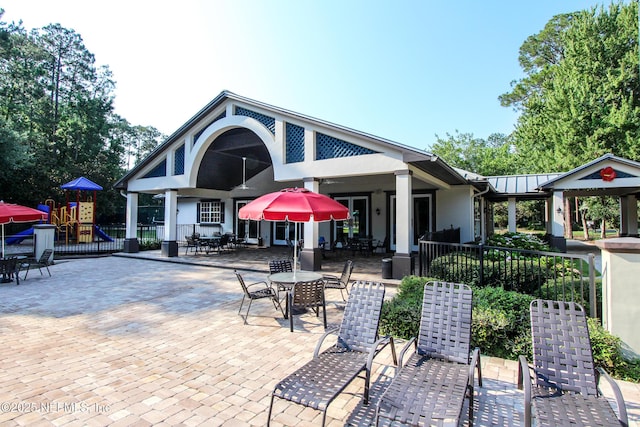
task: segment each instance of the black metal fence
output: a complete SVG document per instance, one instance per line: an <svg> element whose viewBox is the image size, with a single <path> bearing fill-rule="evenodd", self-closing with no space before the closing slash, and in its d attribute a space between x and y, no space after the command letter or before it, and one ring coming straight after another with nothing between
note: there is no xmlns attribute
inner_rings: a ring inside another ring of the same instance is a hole
<svg viewBox="0 0 640 427"><path fill-rule="evenodd" d="M589 254L585 255L535 251L470 244L462 244L427 241L419 241L418 275L480 286L494 286L529 294L540 298L579 302L597 316L601 313L601 279L596 282L595 255Z"/></svg>

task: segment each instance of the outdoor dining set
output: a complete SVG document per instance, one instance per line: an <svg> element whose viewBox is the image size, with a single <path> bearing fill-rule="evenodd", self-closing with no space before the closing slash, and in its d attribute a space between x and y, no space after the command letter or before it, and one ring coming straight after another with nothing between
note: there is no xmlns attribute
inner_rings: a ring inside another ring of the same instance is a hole
<svg viewBox="0 0 640 427"><path fill-rule="evenodd" d="M294 330L293 316L296 309L313 309L317 317L322 309L325 332L319 339L312 358L277 383L271 395L267 424L271 423L274 404L282 400L322 411L322 425L325 425L328 407L356 377L364 379L363 402L368 406L370 399L370 384L374 359L385 347L390 349L396 372L392 380L376 399L375 425L458 425L463 419L465 404L468 409L468 424L473 425L475 386L482 387L480 349L471 347L472 303L473 292L469 285L436 281L425 283L419 333L407 342L398 353L392 336L379 336L378 330L385 293L385 284L369 281L349 282L354 262L346 261L342 276L327 276L317 272L293 271L291 260L271 260L269 264L270 273L264 281L246 284L240 273L235 271L244 293L239 311L246 325L252 301L266 298L289 320L290 330ZM550 426L555 425L628 425L628 416L620 389L605 371L595 367L584 310L578 303L535 299L530 306L533 352L533 361L529 364L524 356L520 356L518 388L524 390L524 425ZM342 320L338 329L327 330L324 290L335 287L348 295ZM606 378L615 396L615 409L599 390L599 378ZM246 300L250 303L245 313L241 311ZM332 335L337 335L335 341L328 340Z"/></svg>
<svg viewBox="0 0 640 427"><path fill-rule="evenodd" d="M7 256L0 258L0 283L9 283L15 281L18 286L21 280L25 280L31 268L38 268L42 276L43 267L51 277L51 273L49 267L51 263L50 259L54 250L49 249L45 249L38 259L24 255L17 255ZM22 279L20 277L20 272L24 272Z"/></svg>
<svg viewBox="0 0 640 427"><path fill-rule="evenodd" d="M185 256L190 251L195 254L202 253L208 254L213 253L219 254L231 251L235 249L247 246L244 238L238 238L234 233L217 233L210 236L203 236L198 233L193 233L193 234L185 236Z"/></svg>

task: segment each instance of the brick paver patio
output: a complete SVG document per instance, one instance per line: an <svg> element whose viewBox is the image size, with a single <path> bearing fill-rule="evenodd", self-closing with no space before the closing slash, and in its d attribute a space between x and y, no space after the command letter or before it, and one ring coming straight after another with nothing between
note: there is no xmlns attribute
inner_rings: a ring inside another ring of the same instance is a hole
<svg viewBox="0 0 640 427"><path fill-rule="evenodd" d="M227 269L112 256L92 259L61 260L51 267L52 277L33 272L17 287L14 283L0 285L0 329L2 333L0 381L0 424L5 425L44 425L131 426L164 425L265 426L270 394L275 383L311 357L316 341L323 331L321 320L312 315L295 316L295 333L289 333L288 324L268 301L254 301L247 326L237 313L241 297L241 290L230 266L242 267L247 282L265 280L266 263L252 255L246 263L237 259L232 263L219 259ZM515 388L517 367L514 361L483 357L484 388L477 388L475 425L519 425L522 415L522 394ZM328 426L371 425L377 397L393 375L390 352L386 349L376 361L372 387L372 405L364 406L362 402L362 380L357 380L329 407ZM272 425L320 425L320 413L282 401L276 401ZM640 425L640 386L621 382L633 425ZM338 289L328 292L328 318L331 327L340 321L343 305Z"/></svg>

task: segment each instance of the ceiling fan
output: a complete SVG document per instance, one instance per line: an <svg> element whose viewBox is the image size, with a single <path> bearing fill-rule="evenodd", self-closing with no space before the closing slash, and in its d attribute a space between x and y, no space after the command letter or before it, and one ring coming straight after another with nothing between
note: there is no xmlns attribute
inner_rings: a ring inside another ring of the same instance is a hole
<svg viewBox="0 0 640 427"><path fill-rule="evenodd" d="M246 181L246 162L247 158L244 156L242 157L243 167L242 184L234 188L236 190L243 190L254 189L251 187L247 186Z"/></svg>

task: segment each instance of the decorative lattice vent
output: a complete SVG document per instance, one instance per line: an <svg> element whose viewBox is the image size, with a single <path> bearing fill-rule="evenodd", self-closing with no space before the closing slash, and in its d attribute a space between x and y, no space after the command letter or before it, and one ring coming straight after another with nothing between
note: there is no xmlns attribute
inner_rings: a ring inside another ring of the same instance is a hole
<svg viewBox="0 0 640 427"><path fill-rule="evenodd" d="M143 178L147 178L162 177L166 176L166 159L159 164L155 167L149 172L145 175L144 174Z"/></svg>
<svg viewBox="0 0 640 427"><path fill-rule="evenodd" d="M295 163L304 161L304 128L300 126L289 123L286 123L286 163Z"/></svg>
<svg viewBox="0 0 640 427"><path fill-rule="evenodd" d="M185 147L183 143L175 152L174 159L174 175L184 175L185 159Z"/></svg>
<svg viewBox="0 0 640 427"><path fill-rule="evenodd" d="M250 110L240 107L236 106L235 110L235 114L238 115L250 117L258 121L268 128L271 132L271 133L275 135L275 118L267 116L263 114Z"/></svg>
<svg viewBox="0 0 640 427"><path fill-rule="evenodd" d="M316 138L316 160L320 160L327 159L344 157L357 156L368 154L375 154L377 152L367 148L359 146L331 136L320 133L317 133Z"/></svg>

